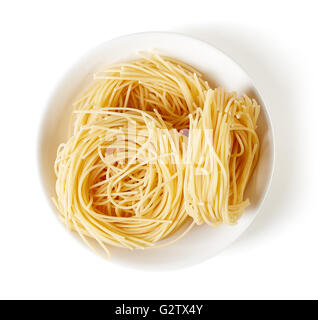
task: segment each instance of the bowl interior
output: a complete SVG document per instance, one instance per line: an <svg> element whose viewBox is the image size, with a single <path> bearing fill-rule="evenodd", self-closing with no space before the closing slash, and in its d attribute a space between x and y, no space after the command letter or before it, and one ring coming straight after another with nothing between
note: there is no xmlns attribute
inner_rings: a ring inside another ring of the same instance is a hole
<svg viewBox="0 0 318 320"><path fill-rule="evenodd" d="M137 51L148 51L153 49L160 54L176 58L198 69L209 82L212 87L221 86L228 90L246 93L256 99L261 106L261 112L258 124L258 133L260 138L261 146L259 161L250 180L246 194L251 203L236 226L222 226L215 228L207 226L200 226L196 227L182 239L173 245L161 248L141 250L132 250L109 247L113 257L111 261L140 268L163 269L173 269L193 265L210 258L219 252L241 235L251 223L258 212L269 186L273 170L274 150L272 127L270 119L263 101L252 81L240 66L220 51L206 43L183 35L171 33L142 33L121 37L103 44L91 50L70 69L56 87L46 107L40 131L39 144L39 163L40 175L45 193L53 210L57 211L51 202L51 197L55 195L55 177L53 166L56 156L56 151L59 144L68 138L72 103L76 97L87 85L91 81L93 72L103 66L117 62L138 58Z"/></svg>

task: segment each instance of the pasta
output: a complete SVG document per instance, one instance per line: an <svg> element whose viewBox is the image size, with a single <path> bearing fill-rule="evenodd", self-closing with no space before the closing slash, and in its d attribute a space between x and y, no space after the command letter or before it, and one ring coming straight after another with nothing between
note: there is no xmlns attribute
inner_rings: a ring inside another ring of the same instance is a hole
<svg viewBox="0 0 318 320"><path fill-rule="evenodd" d="M93 83L74 104L72 133L68 140L59 146L55 163L56 183L56 196L53 200L58 209L61 218L69 229L76 231L93 250L88 238L95 239L110 257L108 245L136 249L161 246L160 241L176 233L188 221L189 227L175 239L163 245L177 241L195 225L206 223L213 226L236 223L249 203L248 199L244 199L244 191L258 159L259 147L256 125L260 108L254 99L227 92L221 88L211 89L200 73L188 65L167 57L152 54L142 55L142 59L110 66L95 73Z"/></svg>
<svg viewBox="0 0 318 320"><path fill-rule="evenodd" d="M204 222L213 226L223 223L234 225L250 202L244 199L244 192L249 178L257 162L259 149L259 140L255 131L259 110L257 103L246 96L239 97L234 93L228 93L223 89L208 89L203 110L199 108L190 121L189 140L188 148L184 155L186 164L184 186L184 194L187 213L199 224Z"/></svg>

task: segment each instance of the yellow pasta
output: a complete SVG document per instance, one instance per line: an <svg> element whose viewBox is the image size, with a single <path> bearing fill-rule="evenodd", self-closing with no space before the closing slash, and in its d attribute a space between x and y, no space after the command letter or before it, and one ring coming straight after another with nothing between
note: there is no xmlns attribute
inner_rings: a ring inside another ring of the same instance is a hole
<svg viewBox="0 0 318 320"><path fill-rule="evenodd" d="M214 226L224 223L234 225L250 202L244 199L244 192L249 178L256 164L258 158L259 142L255 129L259 111L259 107L254 100L250 100L247 96L239 97L234 93L228 93L223 89L208 89L203 109L199 108L195 114L191 116L188 148L184 155L186 164L184 186L184 191L186 210L198 225L204 222Z"/></svg>
<svg viewBox="0 0 318 320"><path fill-rule="evenodd" d="M260 108L256 101L218 88L213 90L197 71L183 63L167 57L151 54L134 61L110 66L99 71L94 76L94 82L74 104L72 134L67 141L59 146L54 169L57 177L55 203L62 219L69 228L79 233L84 241L91 246L87 238L95 239L109 256L108 245L136 249L162 246L160 241L174 234L183 227L186 220L190 222L190 226L176 238L163 245L177 241L196 224L206 223L213 226L236 223L249 203L248 199L244 199L244 192L257 161L259 150L259 143L256 131L256 125Z"/></svg>

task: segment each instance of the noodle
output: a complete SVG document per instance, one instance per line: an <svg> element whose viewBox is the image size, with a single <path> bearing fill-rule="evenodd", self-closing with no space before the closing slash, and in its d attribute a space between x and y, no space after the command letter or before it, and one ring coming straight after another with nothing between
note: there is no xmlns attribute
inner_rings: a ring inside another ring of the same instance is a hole
<svg viewBox="0 0 318 320"><path fill-rule="evenodd" d="M208 89L203 110L199 109L190 122L188 151L184 154L186 164L184 186L184 194L187 211L197 224L204 222L214 226L222 223L233 224L240 218L249 201L243 199L246 185L258 158L259 142L255 131L259 108L257 104L246 96L238 98L235 93L226 93L224 89Z"/></svg>
<svg viewBox="0 0 318 320"><path fill-rule="evenodd" d="M142 59L110 66L101 70L94 75L94 82L74 104L73 117L73 132L67 141L59 146L55 163L56 185L56 198L54 202L65 224L72 230L78 232L83 240L94 249L87 240L87 236L96 240L109 257L108 245L133 249L155 247L171 244L178 240L196 224L206 223L213 226L236 223L249 203L248 199L244 199L244 191L258 159L259 143L255 129L260 108L255 100L219 88L212 90L202 78L201 74L189 66L173 59L153 54L143 55ZM156 244L180 230L187 220L190 224L183 234L165 244Z"/></svg>

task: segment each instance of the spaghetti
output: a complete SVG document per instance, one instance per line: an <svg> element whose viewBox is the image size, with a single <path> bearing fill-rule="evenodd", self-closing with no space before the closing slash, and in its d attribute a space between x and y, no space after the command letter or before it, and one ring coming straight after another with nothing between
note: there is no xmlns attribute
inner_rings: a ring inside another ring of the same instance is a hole
<svg viewBox="0 0 318 320"><path fill-rule="evenodd" d="M199 73L191 67L173 59L153 54L139 60L110 66L94 74L94 82L74 104L73 133L65 143L59 146L55 163L56 183L56 197L54 201L63 220L70 229L78 232L84 241L93 248L87 238L93 238L110 255L107 244L132 249L154 247L157 243L178 231L187 220L191 223L186 233L196 224L206 223L215 226L222 223L235 224L249 203L244 197L246 186L256 164L259 151L259 143L256 131L256 124L260 108L255 100L219 89L212 90ZM181 235L171 242L180 239Z"/></svg>

